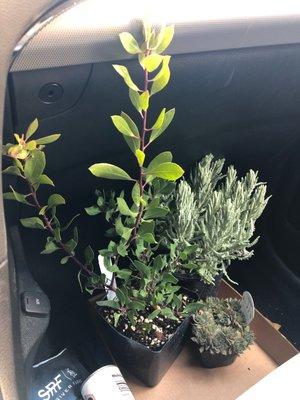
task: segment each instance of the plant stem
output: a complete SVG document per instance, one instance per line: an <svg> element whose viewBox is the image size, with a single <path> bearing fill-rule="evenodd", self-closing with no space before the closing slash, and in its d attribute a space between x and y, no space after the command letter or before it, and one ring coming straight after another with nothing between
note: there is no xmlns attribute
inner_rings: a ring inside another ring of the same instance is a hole
<svg viewBox="0 0 300 400"><path fill-rule="evenodd" d="M142 120L143 122L142 127L142 131L140 139L140 150L144 152L146 147L145 142L146 132L150 130L147 127L147 116L148 114L146 109L142 113ZM131 237L129 239L128 243L136 239L137 234L137 230L140 224L144 209L143 203L140 203L138 213L135 222ZM144 181L143 167L141 165L139 172L138 185L139 183L140 197L142 198L144 194L144 190L145 186ZM145 67L144 72L144 92L148 91L149 81L149 77L147 69ZM151 52L147 47L145 54L146 58Z"/></svg>
<svg viewBox="0 0 300 400"><path fill-rule="evenodd" d="M91 270L90 270L87 265L82 263L77 257L70 252L66 246L62 241L63 240L58 240L55 238L54 229L51 222L46 215L42 215L42 217L45 227L51 234L55 239L55 240L58 245L67 255L80 269L81 270L88 274L88 276L96 276L98 275ZM26 180L27 182L30 190L30 194L32 198L34 203L33 205L40 211L42 208L37 197L37 193L36 191L27 179ZM104 284L103 287L104 288L115 291L115 289L111 286L113 285L108 285Z"/></svg>

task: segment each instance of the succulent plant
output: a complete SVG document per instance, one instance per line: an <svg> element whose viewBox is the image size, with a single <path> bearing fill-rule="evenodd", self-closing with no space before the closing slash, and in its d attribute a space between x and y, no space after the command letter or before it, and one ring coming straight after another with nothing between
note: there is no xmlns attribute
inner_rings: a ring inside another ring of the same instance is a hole
<svg viewBox="0 0 300 400"><path fill-rule="evenodd" d="M241 302L237 299L222 299L211 297L205 301L201 301L201 308L194 314L192 330L193 334L192 340L199 346L200 353L205 352L210 352L211 354L234 355L241 355L254 341L254 334L246 323L241 308Z"/></svg>

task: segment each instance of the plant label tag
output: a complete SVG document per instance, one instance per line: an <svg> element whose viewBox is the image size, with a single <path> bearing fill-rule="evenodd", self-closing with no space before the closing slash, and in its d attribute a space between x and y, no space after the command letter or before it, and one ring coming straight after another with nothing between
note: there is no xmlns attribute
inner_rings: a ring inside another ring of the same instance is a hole
<svg viewBox="0 0 300 400"><path fill-rule="evenodd" d="M244 291L243 294L241 302L240 301L242 313L244 314L245 319L247 326L253 320L255 311L254 303L253 299L251 295L248 291Z"/></svg>
<svg viewBox="0 0 300 400"><path fill-rule="evenodd" d="M109 271L108 271L104 264L104 260L103 256L99 255L98 258L98 262L100 270L101 273L105 275L107 284L112 285L112 287L116 289L117 287L115 278L112 283L113 273ZM116 296L115 291L111 290L107 289L109 290L106 290L107 296L107 300L113 300Z"/></svg>

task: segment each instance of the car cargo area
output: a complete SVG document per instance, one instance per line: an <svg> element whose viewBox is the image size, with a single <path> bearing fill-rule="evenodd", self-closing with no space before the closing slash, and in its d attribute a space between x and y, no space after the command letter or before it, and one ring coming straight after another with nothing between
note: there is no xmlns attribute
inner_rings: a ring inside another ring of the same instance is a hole
<svg viewBox="0 0 300 400"><path fill-rule="evenodd" d="M220 295L238 296L247 290L252 294L256 308L255 327L257 342L230 367L207 370L198 366L194 357L195 347L186 344L181 354L160 385L153 389L146 388L130 375L124 374L137 400L159 399L168 400L172 391L174 400L200 398L207 400L234 399L259 380L297 353L300 348L300 264L298 258L300 243L300 162L300 44L284 44L177 54L175 45L170 65L172 76L166 90L153 101L153 110L149 117L151 122L163 107L176 108L176 114L167 134L161 137L159 143L149 147L149 159L167 148L187 173L207 153L226 160L226 166L234 165L241 177L251 168L259 173L260 181L267 183L267 193L271 198L264 213L257 223L256 236L260 237L253 257L244 262L234 261L229 269L229 275L236 285L225 279ZM59 141L47 147L47 174L55 183L55 192L63 195L67 205L59 207L58 214L65 223L78 214L77 223L82 251L89 243L96 252L108 243L103 233L110 227L101 215L89 216L84 209L95 203L95 189L101 189L131 192L130 183L95 179L88 170L89 165L99 162L117 164L131 174L136 174L136 162L121 135L115 133L109 116L122 110L131 116L133 110L128 102L128 89L121 85L111 65L119 60L98 62L87 61L81 64L25 69L13 67L8 77L5 110L4 143L10 142L14 132L23 132L29 122L39 117L39 137L56 133L62 134ZM14 202L5 202L6 223L14 296L18 297L23 292L43 291L49 299L52 311L46 319L33 320L18 310L21 339L20 353L26 361L26 375L29 383L33 365L69 346L77 346L82 341L97 336L88 314L86 294L82 294L78 282L78 270L71 262L61 265L57 254L41 255L47 234L22 227L18 219L31 216L31 210ZM22 184L7 176L3 180L4 192L12 185L22 193ZM129 59L121 61L134 75L138 76L136 63ZM46 199L52 189L46 186L41 189L40 198ZM57 100L49 101L49 95L58 96ZM278 355L278 349L282 350L283 356ZM263 334L270 331L271 338Z"/></svg>

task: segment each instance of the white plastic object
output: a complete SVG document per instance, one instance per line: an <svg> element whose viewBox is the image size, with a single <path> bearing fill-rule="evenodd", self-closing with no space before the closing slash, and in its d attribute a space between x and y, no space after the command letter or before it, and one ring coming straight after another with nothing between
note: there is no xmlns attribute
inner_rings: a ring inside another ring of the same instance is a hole
<svg viewBox="0 0 300 400"><path fill-rule="evenodd" d="M116 286L116 281L117 280L113 279L113 273L107 270L107 269L104 264L104 259L100 254L98 257L98 262L100 270L100 272L104 274L106 277L106 282L114 288L116 289L117 285ZM116 296L115 291L111 290L107 289L109 290L106 290L107 296L107 300L113 300Z"/></svg>
<svg viewBox="0 0 300 400"><path fill-rule="evenodd" d="M84 400L101 400L105 399L114 400L135 400L132 393L129 388L122 375L118 367L114 365L107 365L100 368L87 378L82 385L81 394Z"/></svg>

